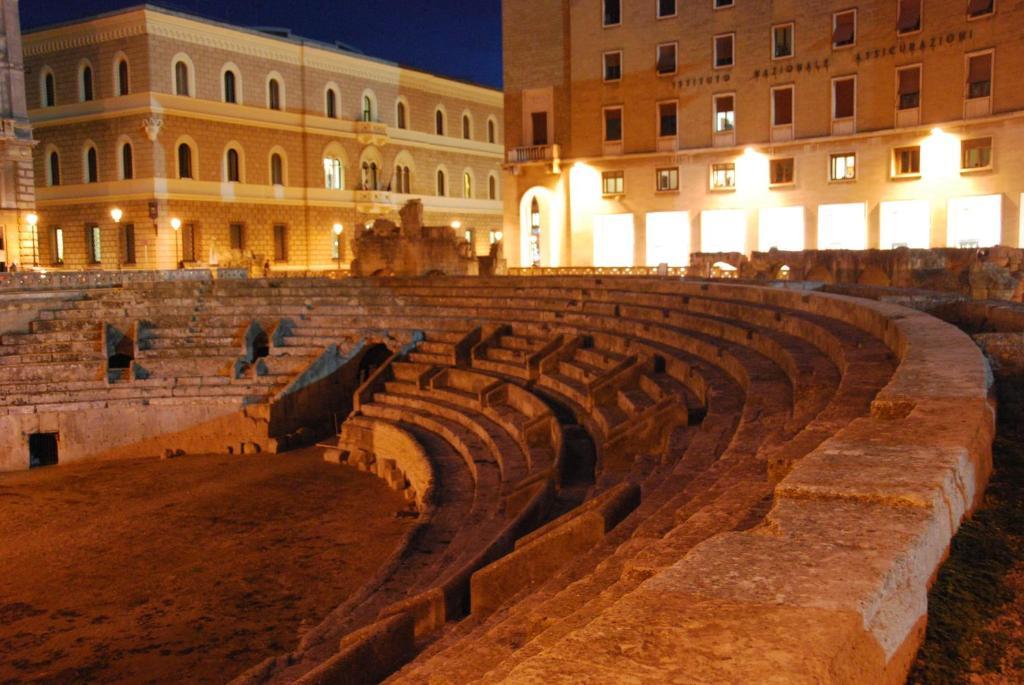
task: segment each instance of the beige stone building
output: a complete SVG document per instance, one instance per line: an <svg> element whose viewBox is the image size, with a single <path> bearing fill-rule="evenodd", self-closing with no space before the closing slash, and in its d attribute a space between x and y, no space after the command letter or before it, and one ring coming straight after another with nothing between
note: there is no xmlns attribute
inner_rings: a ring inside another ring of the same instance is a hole
<svg viewBox="0 0 1024 685"><path fill-rule="evenodd" d="M5 265L31 263L34 259L34 201L35 193L32 162L32 134L27 111L24 84L22 50L18 5L18 0L4 0L0 5L0 261Z"/></svg>
<svg viewBox="0 0 1024 685"><path fill-rule="evenodd" d="M506 148L505 229L509 265L582 266L686 265L690 253L801 249L1021 245L1024 182L1024 39L1024 3L1006 0L582 0L504 0Z"/></svg>
<svg viewBox="0 0 1024 685"><path fill-rule="evenodd" d="M502 93L402 67L335 47L292 37L288 32L248 30L149 6L143 6L28 33L24 36L28 109L38 143L34 155L39 220L36 261L44 268L171 268L181 260L188 266L272 263L274 270L321 270L349 263L351 236L377 217L397 218L397 211L408 199L422 198L428 224L460 226L483 254L501 227Z"/></svg>

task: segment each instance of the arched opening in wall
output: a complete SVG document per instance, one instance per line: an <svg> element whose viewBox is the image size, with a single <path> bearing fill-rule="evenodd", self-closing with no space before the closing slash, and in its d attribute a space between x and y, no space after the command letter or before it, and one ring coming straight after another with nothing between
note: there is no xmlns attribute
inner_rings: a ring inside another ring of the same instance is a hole
<svg viewBox="0 0 1024 685"><path fill-rule="evenodd" d="M557 265L558 259L558 251L557 238L554 234L557 229L551 224L553 193L545 187L536 186L525 192L520 201L520 265L524 267L533 267Z"/></svg>
<svg viewBox="0 0 1024 685"><path fill-rule="evenodd" d="M405 102L399 99L396 104L396 127L400 129L407 129L407 106Z"/></svg>
<svg viewBox="0 0 1024 685"><path fill-rule="evenodd" d="M85 102L93 101L95 95L94 86L93 71L91 65L84 63L80 66L79 77L80 101Z"/></svg>
<svg viewBox="0 0 1024 685"><path fill-rule="evenodd" d="M333 88L329 88L326 92L325 113L328 118L337 118L337 96L336 92Z"/></svg>
<svg viewBox="0 0 1024 685"><path fill-rule="evenodd" d="M435 113L435 135L445 135L445 115L442 109L438 108Z"/></svg>
<svg viewBox="0 0 1024 685"><path fill-rule="evenodd" d="M791 279L791 268L787 265L783 265L779 267L775 274L775 280L787 281Z"/></svg>
<svg viewBox="0 0 1024 685"><path fill-rule="evenodd" d="M886 273L877 267L868 267L862 271L856 282L860 285L883 287L890 287L891 281Z"/></svg>
<svg viewBox="0 0 1024 685"><path fill-rule="evenodd" d="M359 365L359 383L361 384L388 360L392 354L389 348L381 342L370 347L364 354Z"/></svg>
<svg viewBox="0 0 1024 685"><path fill-rule="evenodd" d="M52 107L56 106L56 95L55 78L53 72L47 67L43 71L41 94L41 105L44 107Z"/></svg>
<svg viewBox="0 0 1024 685"><path fill-rule="evenodd" d="M117 94L120 96L127 96L130 92L129 67L127 59L121 58L117 64Z"/></svg>
<svg viewBox="0 0 1024 685"><path fill-rule="evenodd" d="M738 278L738 269L733 265L723 261L713 263L711 276L714 278L731 279Z"/></svg>
<svg viewBox="0 0 1024 685"><path fill-rule="evenodd" d="M134 178L134 162L132 145L126 141L122 146L121 151L121 178L124 180L130 180Z"/></svg>
<svg viewBox="0 0 1024 685"><path fill-rule="evenodd" d="M471 172L467 170L463 174L463 197L470 200L473 196L473 178Z"/></svg>
<svg viewBox="0 0 1024 685"><path fill-rule="evenodd" d="M85 183L98 183L98 155L95 146L89 146L86 151L85 158Z"/></svg>
<svg viewBox="0 0 1024 685"><path fill-rule="evenodd" d="M174 80L175 94L181 96L191 96L192 91L191 84L191 70L189 64L183 59L178 59L174 64Z"/></svg>
<svg viewBox="0 0 1024 685"><path fill-rule="evenodd" d="M443 169L438 169L436 175L436 193L438 197L442 197L446 196L446 175Z"/></svg>
<svg viewBox="0 0 1024 685"><path fill-rule="evenodd" d="M48 160L47 179L50 186L57 186L61 185L60 160L58 152L54 150L49 153Z"/></svg>
<svg viewBox="0 0 1024 685"><path fill-rule="evenodd" d="M271 169L271 184L277 186L281 186L285 185L284 176L284 164L281 154L274 152L271 157L271 161L270 165Z"/></svg>
<svg viewBox="0 0 1024 685"><path fill-rule="evenodd" d="M239 153L236 149L232 148L227 151L225 163L226 163L226 178L227 182L237 183L241 181L241 166Z"/></svg>
<svg viewBox="0 0 1024 685"><path fill-rule="evenodd" d="M361 117L364 122L373 122L376 118L376 107L375 96L370 92L364 92L362 99L362 108Z"/></svg>
<svg viewBox="0 0 1024 685"><path fill-rule="evenodd" d="M191 146L187 143L183 142L178 145L177 153L178 163L178 176L182 179L193 179L193 156Z"/></svg>
<svg viewBox="0 0 1024 685"><path fill-rule="evenodd" d="M467 140L472 139L472 122L469 114L463 114L462 121L462 137Z"/></svg>
<svg viewBox="0 0 1024 685"><path fill-rule="evenodd" d="M281 110L282 108L281 86L279 81L275 78L271 78L268 82L268 108L274 110Z"/></svg>
<svg viewBox="0 0 1024 685"><path fill-rule="evenodd" d="M324 187L329 190L341 190L345 189L345 177L344 150L341 144L337 142L331 142L324 150L322 157L322 161L324 172Z"/></svg>
<svg viewBox="0 0 1024 685"><path fill-rule="evenodd" d="M487 125L488 143L492 144L496 144L496 122L492 119L488 119Z"/></svg>
<svg viewBox="0 0 1024 685"><path fill-rule="evenodd" d="M488 180L488 200L497 200L497 179L495 175L491 173Z"/></svg>
<svg viewBox="0 0 1024 685"><path fill-rule="evenodd" d="M235 72L231 70L224 71L224 81L223 85L224 91L224 103L237 104L237 78Z"/></svg>

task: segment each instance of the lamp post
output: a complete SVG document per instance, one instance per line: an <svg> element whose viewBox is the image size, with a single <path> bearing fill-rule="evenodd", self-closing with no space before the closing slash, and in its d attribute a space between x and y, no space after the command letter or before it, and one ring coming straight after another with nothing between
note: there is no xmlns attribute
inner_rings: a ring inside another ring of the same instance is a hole
<svg viewBox="0 0 1024 685"><path fill-rule="evenodd" d="M110 215L115 224L115 233L117 240L117 267L120 271L122 267L121 263L122 239L120 229L120 222L123 216L122 210L116 207L110 211Z"/></svg>
<svg viewBox="0 0 1024 685"><path fill-rule="evenodd" d="M33 266L38 266L38 261L37 257L38 251L38 236L37 232L38 216L34 213L29 213L26 217L26 221L29 225L32 237L33 253Z"/></svg>
<svg viewBox="0 0 1024 685"><path fill-rule="evenodd" d="M337 247L336 251L337 255L337 269L340 275L341 269L343 246L341 237L344 229L343 225L340 223L335 223L332 228Z"/></svg>
<svg viewBox="0 0 1024 685"><path fill-rule="evenodd" d="M175 269L181 264L180 253L179 234L182 223L180 219L176 217L171 219L171 226L175 233L175 240L176 256Z"/></svg>

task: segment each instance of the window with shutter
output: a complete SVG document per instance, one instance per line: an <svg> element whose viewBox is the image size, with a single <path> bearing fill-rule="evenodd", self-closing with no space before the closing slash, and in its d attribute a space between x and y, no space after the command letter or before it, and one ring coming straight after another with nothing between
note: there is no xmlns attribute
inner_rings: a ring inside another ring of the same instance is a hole
<svg viewBox="0 0 1024 685"><path fill-rule="evenodd" d="M913 33L921 29L921 0L900 0L897 26L897 30L899 34Z"/></svg>

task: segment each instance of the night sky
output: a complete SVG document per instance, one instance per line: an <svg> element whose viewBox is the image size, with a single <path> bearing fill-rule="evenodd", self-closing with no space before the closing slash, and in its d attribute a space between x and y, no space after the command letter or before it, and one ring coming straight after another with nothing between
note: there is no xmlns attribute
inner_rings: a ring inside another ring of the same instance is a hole
<svg viewBox="0 0 1024 685"><path fill-rule="evenodd" d="M369 55L421 69L494 87L502 87L500 0L331 0L285 0L177 0L153 4L243 26L289 27L295 35L332 43L339 41L357 48ZM71 20L142 4L141 0L22 0L20 6L23 30Z"/></svg>

